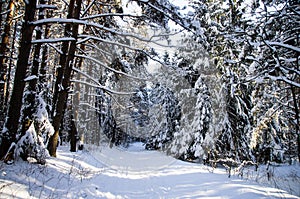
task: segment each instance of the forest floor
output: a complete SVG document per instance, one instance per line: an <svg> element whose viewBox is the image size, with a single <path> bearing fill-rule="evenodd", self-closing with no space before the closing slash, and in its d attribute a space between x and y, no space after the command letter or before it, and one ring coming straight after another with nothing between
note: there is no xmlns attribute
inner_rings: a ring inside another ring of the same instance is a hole
<svg viewBox="0 0 300 199"><path fill-rule="evenodd" d="M0 198L95 198L135 198L139 199L146 198L236 198L240 199L267 198L299 198L300 194L300 168L299 163L289 166L272 166L270 180L267 180L266 170L266 166L260 166L257 172L251 167L244 169L243 179L235 173L229 178L225 169L215 169L200 164L183 162L175 159L157 151L145 151L140 143L136 143L127 148L117 148L86 146L84 150L74 153L69 152L68 146L60 146L58 149L58 158L48 158L46 165L40 165L24 162L20 160L11 165L6 165L0 161Z"/></svg>

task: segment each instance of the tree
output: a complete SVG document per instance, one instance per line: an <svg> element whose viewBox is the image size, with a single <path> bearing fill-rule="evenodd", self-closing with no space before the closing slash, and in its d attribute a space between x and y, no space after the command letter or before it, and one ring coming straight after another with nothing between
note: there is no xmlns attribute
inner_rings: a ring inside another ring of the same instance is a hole
<svg viewBox="0 0 300 199"><path fill-rule="evenodd" d="M21 149L20 152L16 152L17 157L19 155L24 161L29 157L35 158L38 162L43 164L45 162L45 158L49 155L47 149L46 149L49 142L49 138L53 135L54 131L53 127L50 122L50 118L48 113L49 109L49 105L44 101L48 100L50 94L45 90L47 87L46 72L47 62L45 54L47 51L46 44L38 41L43 40L43 36L48 37L51 28L47 25L46 26L38 25L35 29L35 34L34 39L32 42L32 62L30 66L30 76L25 79L28 79L23 98L23 106L21 120L22 124L30 123L30 130L29 130L23 126L18 135L17 150ZM39 6L37 20L43 20L47 11L55 9L57 7L48 5L46 3L51 3L51 1L40 0L38 3L43 6ZM48 11L48 17L50 16Z"/></svg>
<svg viewBox="0 0 300 199"><path fill-rule="evenodd" d="M209 52L209 56L211 57L217 70L213 70L222 83L218 92L223 94L220 101L224 107L213 105L214 125L219 127L214 129L215 149L213 155L217 158L232 158L239 161L251 158L251 152L248 146L249 140L249 135L251 131L251 111L252 105L251 98L252 86L247 82L243 82L243 78L247 75L247 66L250 62L246 58L252 52L247 49L247 44L246 36L241 34L246 26L243 20L243 14L247 6L244 1L229 1L225 3L216 1L208 1L204 3L195 1L193 5L195 9L195 14L204 31L204 37L197 40L201 43L204 49ZM210 89L215 91L215 88ZM218 110L214 110L216 107Z"/></svg>
<svg viewBox="0 0 300 199"><path fill-rule="evenodd" d="M156 83L155 87L150 89L148 92L148 100L141 99L143 103L140 105L146 106L146 110L149 109L147 112L148 114L144 116L147 123L147 128L150 129L150 134L147 138L146 143L146 149L167 149L173 139L175 133L177 132L180 121L181 115L180 105L175 93L169 88L165 85ZM140 112L145 113L145 110Z"/></svg>
<svg viewBox="0 0 300 199"><path fill-rule="evenodd" d="M10 32L13 24L13 19L15 11L15 1L11 0L8 3L7 10L8 10L4 25L3 32L1 36L0 55L0 108L1 106L0 115L0 122L1 130L4 123L5 118L5 114L7 110L7 108L6 99L8 94L7 91L8 84L7 80L7 76L8 70L7 72L9 60L7 54L9 50L10 40L10 36L11 36ZM1 1L1 9L3 4ZM0 19L1 23L3 19Z"/></svg>
<svg viewBox="0 0 300 199"><path fill-rule="evenodd" d="M71 79L71 75L72 69L74 65L74 61L76 48L76 40L78 36L78 32L79 24L73 24L71 30L72 36L74 40L67 43L66 45L68 49L67 54L61 54L63 60L61 64L63 74L63 78L61 84L62 88L55 91L58 92L57 100L54 105L53 126L55 131L53 135L50 139L48 146L48 148L50 155L56 157L56 150L59 136L59 132L62 119L66 103L68 96L68 92L70 88ZM79 19L81 8L82 0L71 0L69 6L69 12L70 18Z"/></svg>
<svg viewBox="0 0 300 199"><path fill-rule="evenodd" d="M195 119L193 120L197 123L191 125L196 127L195 128L196 132L195 137L195 139L193 143L190 148L190 152L192 152L192 156L194 158L192 159L201 157L202 159L206 159L207 155L209 154L209 150L207 148L211 147L209 146L205 146L204 140L208 137L210 125L211 125L212 117L210 93L202 78L200 77L197 81L195 86L197 97Z"/></svg>
<svg viewBox="0 0 300 199"><path fill-rule="evenodd" d="M270 101L274 104L271 108L268 104L265 109L266 111L265 117L260 121L269 121L269 129L265 129L268 137L272 137L276 131L276 141L272 141L277 145L277 151L273 151L274 155L281 151L285 151L280 161L284 158L291 159L297 154L299 159L299 149L292 149L293 144L299 145L299 60L299 49L296 47L299 46L299 40L297 35L299 35L299 26L297 20L299 19L298 6L294 1L279 1L275 2L266 2L262 3L263 7L259 6L255 7L255 13L258 13L255 23L249 23L248 34L252 39L251 48L257 47L255 53L258 57L252 56L253 64L250 66L252 71L251 75L256 82L258 96L262 95L260 85L268 85L272 86L273 96ZM290 133L288 136L288 141L283 139L281 135L286 133L282 130L289 126ZM264 158L272 159L272 152L269 156ZM259 124L255 129L257 130L260 126ZM281 122L276 124L276 120Z"/></svg>
<svg viewBox="0 0 300 199"><path fill-rule="evenodd" d="M34 21L37 1L34 0L26 3L25 8L24 21L22 25L21 36L18 59L16 67L15 75L14 80L14 84L11 96L7 117L7 121L3 130L1 137L1 147L0 156L3 157L6 153L10 147L12 143L16 140L16 137L19 125L19 121L21 113L22 102L25 85L26 80L25 79L29 61L31 48L31 42L33 34L34 26L29 23Z"/></svg>
<svg viewBox="0 0 300 199"><path fill-rule="evenodd" d="M297 98L299 62L297 62L299 53L296 47L298 43L297 36L295 36L299 33L297 21L299 17L297 13L298 7L294 1L275 1L277 2L263 1L250 2L242 1L229 1L225 3L216 1L198 2L194 1L194 7L200 23L204 30L205 37L203 42L204 46L209 52L222 76L226 90L227 115L224 119L224 131L220 132L219 143L220 154L224 153L224 144L226 150L237 149L246 149L242 153L234 155L236 159L257 159L252 155L252 149L249 145L249 135L253 140L258 130L262 127L260 122L256 123L256 121L268 121L266 126L261 132L266 139L263 143L267 143L270 139L274 138L272 143L275 144L279 151L285 148L290 148L291 145L287 146L287 141L283 139L285 132L279 129L284 129L290 122L290 129L293 133L289 138L297 142L298 128L294 121L292 125L291 119L298 122L298 107L296 102ZM264 103L263 108L260 99L263 94L264 89L260 89L260 84L277 91L271 93L271 97ZM270 147L269 143L259 147L258 154ZM255 113L252 119L252 112L258 111L257 107L260 107L260 117ZM268 153L264 159L271 160L272 153ZM234 138L243 136L243 141ZM266 118L264 119L260 118L263 114ZM288 100L288 104L284 103Z"/></svg>
<svg viewBox="0 0 300 199"><path fill-rule="evenodd" d="M170 151L174 156L183 160L194 160L198 159L202 160L207 158L207 157L210 152L209 147L210 141L206 139L211 139L209 132L209 128L211 124L212 115L211 110L210 94L207 87L203 81L201 77L195 82L195 88L184 90L182 90L182 94L188 95L185 100L180 103L182 110L182 117L180 123L186 124L179 127L180 130L175 133L172 142L170 146Z"/></svg>
<svg viewBox="0 0 300 199"><path fill-rule="evenodd" d="M253 93L254 97L253 104L255 104L252 110L253 116L253 131L251 137L250 147L253 148L255 158L254 159L258 162L262 162L266 163L269 161L273 161L282 162L289 158L289 156L293 154L291 150L290 141L290 132L289 126L286 120L282 111L278 110L279 104L277 97L279 93L276 88L276 82L269 82L267 83L258 85ZM284 153L291 153L289 155Z"/></svg>
<svg viewBox="0 0 300 199"><path fill-rule="evenodd" d="M236 75L232 73L228 73L229 77L227 77L231 83L227 82L227 86L225 89L226 94L225 95L225 106L226 114L224 119L223 128L222 132L219 135L218 139L216 143L216 148L217 152L216 156L222 158L232 158L240 162L246 160L251 160L251 152L249 146L249 138L251 130L251 111L252 105L250 97L251 88L246 85L240 84L239 87L235 87Z"/></svg>

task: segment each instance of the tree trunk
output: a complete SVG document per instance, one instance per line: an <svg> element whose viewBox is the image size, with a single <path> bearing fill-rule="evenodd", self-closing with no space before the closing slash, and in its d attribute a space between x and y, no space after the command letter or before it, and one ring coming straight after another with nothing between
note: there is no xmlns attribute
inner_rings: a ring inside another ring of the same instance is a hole
<svg viewBox="0 0 300 199"><path fill-rule="evenodd" d="M56 149L58 144L59 136L59 130L63 116L64 111L62 110L66 107L64 102L60 102L59 103L58 98L60 94L62 95L62 93L67 87L62 88L65 89L61 90L60 86L62 83L65 67L66 69L66 63L67 53L69 49L70 42L66 41L62 43L62 54L60 55L59 66L57 69L56 76L56 80L54 88L54 93L52 103L52 111L51 115L54 129L55 130L54 135L50 137L48 145L49 154L54 157L56 157ZM71 0L69 4L69 8L67 18L73 18L73 12L74 8L75 0ZM69 35L71 31L71 24L66 24L65 27L65 31L64 35L68 37L72 36L70 35ZM67 99L67 95L65 98ZM60 97L63 98L62 96Z"/></svg>
<svg viewBox="0 0 300 199"><path fill-rule="evenodd" d="M80 114L80 91L81 89L80 84L79 82L75 82L75 92L73 97L72 110L74 114L74 121L71 121L73 129L74 127L76 131L76 132L75 136L80 138L80 139L83 138L83 133L82 135L83 129L79 126L82 126L81 123L78 125L82 120L81 121L79 120L84 118L79 118L84 115L82 114ZM76 58L76 63L75 67L76 67L80 70L81 70L84 60L83 58ZM84 52L85 48L85 45L81 43L80 48L81 52ZM77 72L76 77L77 75L76 79L79 80L81 79L81 74ZM76 151L76 141L75 143L75 147L71 145L71 152L74 147ZM78 135L76 134L79 133ZM82 139L81 142L83 141ZM74 122L74 126L73 124Z"/></svg>
<svg viewBox="0 0 300 199"><path fill-rule="evenodd" d="M77 137L78 139L76 124L74 120L73 116L71 116L70 126L70 130L69 134L70 136L70 151L72 152L76 152L77 148Z"/></svg>
<svg viewBox="0 0 300 199"><path fill-rule="evenodd" d="M57 103L60 87L61 83L62 85L63 76L65 68L64 68L66 64L67 60L67 56L70 45L70 41L66 41L62 43L62 46L61 50L62 54L60 56L59 63L59 67L57 68L56 75L56 80L54 88L54 92L52 104L53 105L52 112L51 116L54 117L55 107ZM75 0L70 0L68 13L67 17L68 19L73 18L73 14L75 6ZM65 30L64 35L66 37L71 37L71 28L72 28L71 24L67 23L65 26Z"/></svg>
<svg viewBox="0 0 300 199"><path fill-rule="evenodd" d="M55 105L53 119L53 126L55 131L54 135L50 138L48 146L49 154L54 157L56 157L57 141L58 143L60 125L62 120L66 101L68 97L68 92L70 87L72 67L73 67L76 48L76 42L78 35L78 29L79 25L77 24L73 24L72 27L72 37L75 38L75 41L71 41L70 44L67 57L66 58L66 62L65 64L61 66L63 71L62 87L60 90L56 90L58 93L57 97L57 101ZM82 0L76 0L76 6L74 6L75 4L74 0L72 0L69 5L69 9L70 7L69 14L74 17L72 18L79 19L79 18L80 13ZM72 13L72 7L76 9L74 9L74 14L70 13L70 12L70 9ZM64 56L66 55L61 55Z"/></svg>
<svg viewBox="0 0 300 199"><path fill-rule="evenodd" d="M0 14L0 32L2 32L2 14ZM4 5L3 6L4 2L2 1L0 1L0 13L2 13L2 9Z"/></svg>
<svg viewBox="0 0 300 199"><path fill-rule="evenodd" d="M7 9L8 11L6 19L4 26L4 30L3 30L1 43L0 50L0 127L0 131L2 127L5 119L6 109L7 104L5 103L7 87L7 72L8 64L7 64L9 59L6 58L6 54L8 53L9 47L10 35L10 31L12 26L13 16L14 18L15 5L13 0L10 0Z"/></svg>
<svg viewBox="0 0 300 199"><path fill-rule="evenodd" d="M25 6L25 10L24 21L22 25L21 35L20 48L16 68L14 80L14 86L13 86L11 98L8 111L8 116L7 121L5 125L5 130L1 136L2 140L0 147L0 157L3 157L5 155L11 144L11 143L15 141L19 125L19 121L21 113L22 102L25 85L25 81L24 80L26 76L30 54L31 48L31 42L33 34L34 27L28 23L33 21L35 17L36 6L37 0L30 0Z"/></svg>
<svg viewBox="0 0 300 199"><path fill-rule="evenodd" d="M49 48L47 44L44 44L42 47L41 58L41 63L39 73L39 86L38 90L43 92L42 95L42 97L48 106L47 105L47 110L50 116L50 106L52 102L51 96L50 93L50 89L48 85L50 79L46 78L51 76L50 75L48 76L47 73L50 74L49 67L48 63L49 55ZM50 30L51 26L50 24L46 24L45 26L44 33L44 38L47 39L50 37ZM53 16L53 11L51 8L50 10L46 10L46 18L54 17ZM53 4L52 0L48 0L48 4L51 5Z"/></svg>
<svg viewBox="0 0 300 199"><path fill-rule="evenodd" d="M297 144L298 162L300 162L300 102L299 97L300 91L300 87L295 87L292 85L291 84L291 89L294 106L295 115L296 127L296 137L297 141L296 142ZM298 52L297 51L295 58L296 56L296 64L295 69L299 71L299 61L300 53ZM300 77L296 75L294 81L296 82L300 82ZM299 37L296 37L296 46L300 46L298 45L300 44Z"/></svg>
<svg viewBox="0 0 300 199"><path fill-rule="evenodd" d="M29 81L27 94L26 93L25 99L25 103L26 105L24 109L22 122L26 119L34 120L33 116L37 110L37 98L38 86L37 88L39 72L41 49L42 43L36 43L34 47L33 60L31 68L31 76L36 78L33 78ZM38 26L36 33L35 39L38 40L42 38L43 31L42 30L42 26ZM40 8L38 13L39 13L38 19L40 20L44 19L44 8ZM45 0L40 0L40 4L46 4Z"/></svg>
<svg viewBox="0 0 300 199"><path fill-rule="evenodd" d="M47 68L48 64L47 63L48 59L49 55L48 57L49 52L48 45L44 45L42 48L42 53L41 58L42 56L41 63L39 74L39 80L40 84L39 85L39 89L40 91L47 90L47 81L48 83L47 77L47 73L48 69ZM47 24L45 28L44 34L44 38L47 39L49 38L50 34L50 26ZM43 100L47 101L46 99Z"/></svg>
<svg viewBox="0 0 300 199"><path fill-rule="evenodd" d="M17 27L18 29L18 25L16 21L15 23L12 38L13 38L12 40L10 54L9 56L10 58L8 65L7 77L6 82L6 89L5 93L4 106L2 108L3 114L5 114L7 113L8 105L10 94L10 87L11 77L12 69L14 66L14 61L12 61L16 58L14 56L16 49L15 45L16 43L16 39L15 39L18 32ZM0 126L0 130L2 127L4 126Z"/></svg>
<svg viewBox="0 0 300 199"><path fill-rule="evenodd" d="M299 99L297 99L297 94L296 90L298 90L293 86L291 86L291 88L293 100L295 112L296 128L296 135L297 143L298 147L297 145L298 152L297 150L298 154L297 154L298 156L298 161L300 161L300 122L299 113L300 115L299 106ZM299 89L300 91L300 88L298 88Z"/></svg>

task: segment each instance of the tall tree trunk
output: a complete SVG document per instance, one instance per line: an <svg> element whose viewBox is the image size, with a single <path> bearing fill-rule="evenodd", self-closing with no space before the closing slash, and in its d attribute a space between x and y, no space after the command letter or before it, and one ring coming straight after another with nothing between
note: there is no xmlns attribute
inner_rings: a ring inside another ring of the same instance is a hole
<svg viewBox="0 0 300 199"><path fill-rule="evenodd" d="M37 88L39 72L40 60L41 51L42 43L38 43L34 45L33 60L31 68L31 75L33 78L29 81L27 94L25 96L25 103L26 105L24 109L22 122L27 119L33 120L34 118L33 117L36 111L37 107L37 98L38 86ZM43 30L42 29L42 25L39 25L37 29L35 39L36 37L36 40L42 39ZM38 20L40 20L44 19L44 8L39 8L38 15ZM43 4L42 5L46 3L45 0L40 0L39 4Z"/></svg>
<svg viewBox="0 0 300 199"><path fill-rule="evenodd" d="M78 31L79 25L77 24L73 24L72 27L72 37L75 38L75 41L71 41L70 44L67 57L66 62L65 64L61 66L63 70L62 88L60 90L56 90L58 93L57 97L57 101L55 105L53 119L54 135L50 138L48 146L49 154L52 156L56 157L56 152L59 135L59 131L61 123L63 116L66 100L68 99L68 93L70 86L71 80L71 76L72 68L74 63L74 59L76 50L76 42L78 35ZM74 8L74 14L70 13L72 17L79 20L79 16L81 8L82 0L76 0L76 3L72 0L71 1L69 5L70 10L73 10L71 6Z"/></svg>
<svg viewBox="0 0 300 199"><path fill-rule="evenodd" d="M66 41L62 43L62 47L61 49L62 53L60 56L59 62L59 66L56 70L56 81L54 87L54 91L52 103L52 109L51 114L53 126L55 130L54 134L50 139L47 147L49 151L50 155L56 157L56 149L59 137L59 130L63 116L65 105L64 107L62 103L58 105L58 97L60 92L63 92L60 87L62 84L64 72L66 65L67 54L69 49L70 43L69 41ZM75 0L70 0L67 18L69 18L67 19L73 18L73 14L75 6ZM71 31L71 24L66 24L65 27L64 37L70 37L73 35L70 35ZM57 115L59 113L62 115ZM62 89L66 89L68 88L64 88Z"/></svg>
<svg viewBox="0 0 300 199"><path fill-rule="evenodd" d="M300 114L299 107L300 103L298 98L297 95L298 97L297 93L297 88L296 88L293 86L291 86L291 88L293 100L295 112L296 129L296 135L297 143L298 147L297 145L298 152L297 150L298 159L300 162L300 120L299 116ZM300 89L300 88L298 88L299 91Z"/></svg>
<svg viewBox="0 0 300 199"><path fill-rule="evenodd" d="M7 121L5 125L5 131L1 135L2 141L0 145L0 157L4 156L10 147L11 143L15 141L19 125L19 121L21 113L22 102L25 85L25 81L24 81L28 67L29 57L30 57L31 45L34 27L28 23L33 21L35 17L36 6L37 0L30 0L25 6L25 10L24 21L22 25L20 46L19 51L18 59L15 72L14 83L10 103L9 105Z"/></svg>
<svg viewBox="0 0 300 199"><path fill-rule="evenodd" d="M70 151L72 152L76 152L77 148L77 129L74 117L71 114L70 129L70 133L69 131L70 139Z"/></svg>
<svg viewBox="0 0 300 199"><path fill-rule="evenodd" d="M0 126L1 124L0 130L1 130L5 119L6 109L7 104L5 102L7 87L7 72L8 64L7 64L9 59L5 58L8 56L6 56L8 52L9 47L10 35L15 8L15 4L13 0L10 0L7 8L8 12L6 18L6 20L4 25L4 29L2 34L0 50Z"/></svg>
<svg viewBox="0 0 300 199"><path fill-rule="evenodd" d="M8 104L10 93L10 89L11 75L12 69L14 66L14 60L13 62L15 52L16 50L15 43L16 45L16 38L15 40L18 31L17 30L18 26L17 22L15 22L12 39L10 55L9 54L10 59L8 65L7 78L6 82L7 86L6 87L5 102L4 102L6 106L3 107L4 113L6 113L8 108Z"/></svg>
<svg viewBox="0 0 300 199"><path fill-rule="evenodd" d="M82 125L78 125L80 118L81 114L80 113L80 90L81 90L79 82L75 82L75 92L73 98L73 102L71 108L72 108L72 112L70 112L74 114L74 117L70 117L72 118L71 125L71 132L74 132L69 135L71 135L70 150L72 152L76 152L76 142L78 137L81 139L83 139L83 135L82 133L83 131L84 130L79 127ZM80 70L82 67L84 60L83 58L76 58L75 67L76 67ZM81 52L84 52L85 48L85 44L81 44L80 47ZM81 74L79 73L76 74L76 79L79 80L81 79ZM78 133L78 126L79 128L79 136Z"/></svg>
<svg viewBox="0 0 300 199"><path fill-rule="evenodd" d="M49 49L47 44L45 44L42 46L41 59L41 63L39 73L39 81L38 88L39 92L42 92L42 97L47 104L47 110L50 116L50 107L52 100L50 96L50 92L49 83L48 77L50 77L51 76L47 74L50 74L48 62L49 54ZM44 38L47 39L50 37L50 25L48 24L47 23L44 32Z"/></svg>
<svg viewBox="0 0 300 199"><path fill-rule="evenodd" d="M48 85L49 81L47 77L50 77L46 74L50 74L48 62L49 56L49 48L47 44L46 44L42 46L42 48L41 63L39 73L39 91L43 91L42 97L47 104L47 109L50 115L50 107L49 105L51 104L52 100L50 96L50 89ZM44 33L44 38L47 39L50 37L50 31L51 25L46 23ZM46 18L54 17L53 16L53 11L51 8L50 10L46 10ZM48 1L48 5L52 5L54 1L50 0Z"/></svg>
<svg viewBox="0 0 300 199"><path fill-rule="evenodd" d="M296 122L297 122L296 127L297 138L298 150L298 162L300 162L300 109L300 101L299 99L300 89L299 87L297 88L293 89L297 91L293 92L292 90L293 94L293 98L295 106ZM300 54L298 51L297 53L297 70L299 70L299 60ZM297 37L297 45L298 47L300 43L299 38L300 37ZM298 83L300 79L298 76ZM299 97L296 97L297 96Z"/></svg>
<svg viewBox="0 0 300 199"><path fill-rule="evenodd" d="M2 32L2 16L0 13L0 28L0 32ZM2 9L4 5L2 4L5 2L1 1L0 2L0 12L1 14L2 13Z"/></svg>
<svg viewBox="0 0 300 199"><path fill-rule="evenodd" d="M79 138L80 138L80 142L83 144L87 141L86 136L87 133L86 132L88 124L87 125L87 120L89 112L88 109L90 108L86 105L89 101L89 86L85 85L82 86L80 90L79 86L79 83L78 86L76 84L75 87L80 92L81 89L83 92L80 94L82 95L81 98L84 102L82 106L81 105L81 110L84 110L81 115L80 113L80 119L81 121L80 126L78 130ZM85 59L81 58L79 60L78 58L79 64L78 68L81 69ZM90 15L92 13L92 9L86 9L86 13L82 13L82 17L87 14L88 15ZM85 44L81 44L81 52L85 52L86 48ZM90 8L92 7L91 0L87 0L86 5ZM88 29L86 26L82 34L87 34L89 30ZM84 69L88 70L84 72L86 72L89 74L91 74L90 69L90 67ZM77 78L81 78L80 76Z"/></svg>
<svg viewBox="0 0 300 199"><path fill-rule="evenodd" d="M43 45L42 50L41 60L41 64L39 72L39 80L40 84L39 85L39 89L40 91L44 90L47 86L47 81L48 83L47 77L47 73L48 69L47 68L48 64L47 63L48 59L49 55L48 57L49 52L48 45ZM50 26L47 24L45 29L44 38L47 39L49 38L50 34Z"/></svg>
<svg viewBox="0 0 300 199"><path fill-rule="evenodd" d="M65 68L64 68L66 64L67 60L67 56L70 46L70 42L68 41L66 41L62 43L62 47L61 50L62 54L60 56L59 63L59 67L57 68L56 75L56 80L54 88L54 94L52 102L53 108L52 106L52 111L51 115L53 119L55 112L55 107L57 103L60 87L61 83L62 85L63 76ZM75 7L75 0L70 0L67 18L69 19L74 17L73 16ZM65 26L64 36L67 37L71 37L72 25L68 23Z"/></svg>

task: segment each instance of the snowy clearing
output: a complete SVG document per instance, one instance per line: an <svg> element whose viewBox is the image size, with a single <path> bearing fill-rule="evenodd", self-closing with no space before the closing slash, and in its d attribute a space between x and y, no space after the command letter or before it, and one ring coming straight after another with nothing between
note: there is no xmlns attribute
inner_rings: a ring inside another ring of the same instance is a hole
<svg viewBox="0 0 300 199"><path fill-rule="evenodd" d="M68 151L68 147L63 146L58 148L58 158L48 158L46 165L29 164L20 160L16 164L10 165L0 164L0 198L240 198L247 198L251 199L256 198L299 198L300 192L299 184L300 172L300 166L273 167L272 177L277 181L276 186L280 186L295 195L290 194L286 191L270 187L273 183L267 181L263 172L255 172L251 167L248 171L244 171L244 179L240 179L236 174L229 178L225 170L221 169L215 169L202 165L184 162L177 160L157 151L144 151L140 143L136 143L127 149L120 148L96 147L89 146L87 150L72 153ZM282 172L281 174L276 171Z"/></svg>

